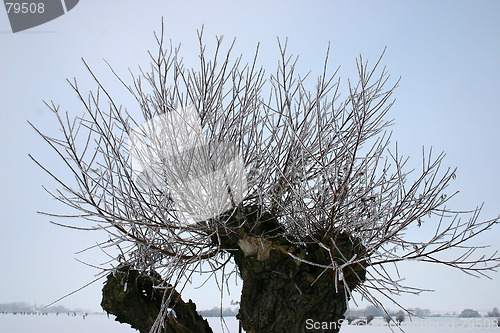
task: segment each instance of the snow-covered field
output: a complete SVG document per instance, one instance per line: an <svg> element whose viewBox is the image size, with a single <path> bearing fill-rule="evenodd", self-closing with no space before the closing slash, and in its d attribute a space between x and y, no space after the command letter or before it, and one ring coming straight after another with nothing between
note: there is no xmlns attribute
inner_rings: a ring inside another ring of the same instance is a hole
<svg viewBox="0 0 500 333"><path fill-rule="evenodd" d="M128 333L137 332L128 325L118 323L104 315L90 315L83 319L81 315L73 316L49 314L44 316L34 316L3 314L0 317L0 333L87 333ZM476 332L500 332L499 328L494 319L485 317L468 319L456 318L431 318L422 319L417 318L411 321L407 320L402 325L403 330L408 333L413 333ZM340 332L376 333L391 332L390 328L385 324L381 318L375 318L369 326L356 326L343 324ZM238 333L238 321L234 318L225 318L225 329L222 328L220 318L207 318L215 333L229 332ZM400 332L397 327L392 326L394 332ZM306 332L315 332L313 328Z"/></svg>

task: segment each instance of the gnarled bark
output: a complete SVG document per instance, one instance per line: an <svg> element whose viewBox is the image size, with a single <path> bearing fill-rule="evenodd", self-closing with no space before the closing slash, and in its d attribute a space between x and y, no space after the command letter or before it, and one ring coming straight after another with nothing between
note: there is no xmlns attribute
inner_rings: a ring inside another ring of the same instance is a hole
<svg viewBox="0 0 500 333"><path fill-rule="evenodd" d="M339 283L337 291L335 288L328 273L321 277L312 285L318 275L311 266L298 262L278 250L271 249L267 260L260 261L257 256L246 257L238 262L243 280L243 285L239 315L243 327L248 333L267 332L279 332L295 333L306 332L307 323L322 322L333 323L329 327L329 332L336 332L347 306L343 286Z"/></svg>
<svg viewBox="0 0 500 333"><path fill-rule="evenodd" d="M315 242L305 240L299 243L293 243L281 236L283 227L272 214L263 211L257 206L242 207L228 219L227 225L232 232L218 231L219 237L214 237L213 242L220 242L220 246L232 254L243 280L243 286L238 317L246 333L301 333L313 328L312 332L338 332L347 307L348 296L344 289L344 283L348 284L350 290L365 280L365 266L344 267L342 282L332 271L294 259L290 254L325 267L332 264L331 258L327 257L323 248ZM161 283L161 278L155 273L145 275L125 267L110 275L103 290L102 307L107 311L116 315L118 321L128 323L143 333L148 332L159 312L164 293L152 286ZM207 322L197 314L195 304L190 301L185 304L175 290L171 300L178 300L172 307L177 316L167 318L165 332L211 332ZM341 258L349 258L363 250L362 243L345 233L337 233L333 235L337 249L334 259L340 266L343 262ZM326 245L332 241L325 240Z"/></svg>
<svg viewBox="0 0 500 333"><path fill-rule="evenodd" d="M161 284L161 278L157 273L143 274L136 270L124 266L109 274L106 282L103 288L103 296L101 305L104 310L116 316L116 320L122 323L127 323L142 333L148 333L153 325L160 311L163 297L164 291L152 287ZM162 333L185 333L196 332L205 333L212 332L207 321L196 312L196 306L190 299L187 303L183 301L178 293L174 290L171 297L172 301L170 307L175 313L169 314L165 320Z"/></svg>
<svg viewBox="0 0 500 333"><path fill-rule="evenodd" d="M256 206L249 206L235 214L233 223L241 226L241 230L221 239L223 247L230 248L243 280L240 310L238 316L246 333L277 332L297 333L306 332L308 328L315 327L314 332L338 332L347 307L348 297L345 292L343 283L336 278L331 269L325 272L324 268L307 264L293 258L290 253L307 261L327 266L332 264L331 259L325 256L325 251L315 242L309 242L293 243L280 236L283 228L271 213L263 212ZM342 263L342 257L349 258L363 250L360 242L344 233L336 233L334 237L338 250L343 253L336 253L339 267ZM346 267L343 272L346 282L351 290L365 279L365 267L358 265L358 267ZM326 325L328 329L320 329Z"/></svg>

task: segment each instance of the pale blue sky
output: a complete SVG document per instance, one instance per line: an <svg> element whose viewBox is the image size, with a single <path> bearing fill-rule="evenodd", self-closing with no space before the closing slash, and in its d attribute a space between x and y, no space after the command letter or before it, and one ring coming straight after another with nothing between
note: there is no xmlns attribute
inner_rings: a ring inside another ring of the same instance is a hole
<svg viewBox="0 0 500 333"><path fill-rule="evenodd" d="M26 301L46 304L92 280L95 271L73 260L75 252L106 238L104 234L71 231L50 224L47 217L35 214L37 210L67 211L44 193L41 184L53 185L49 178L28 159L29 152L51 165L59 165L50 150L28 126L27 119L49 133L57 131L53 117L43 104L41 99L57 101L65 111L82 112L65 79L77 76L83 88L93 88L80 60L83 56L114 94L115 99L131 110L137 107L112 77L102 59L106 59L124 78L139 65L148 66L147 49L156 50L152 30L159 30L162 16L165 20L167 37L183 45L182 53L188 63L193 63L197 54L196 30L204 24L207 44L213 43L215 35L224 35L228 44L233 37L237 38L235 53L242 53L250 60L257 42L261 42L260 62L269 74L275 70L278 58L277 37L288 37L290 52L300 55L299 69L319 74L328 42L332 45L331 70L340 64L342 78L354 77L355 57L360 54L374 62L386 45L387 51L383 61L394 78L403 77L395 95L397 101L389 116L397 120L392 132L402 153L412 156L412 165L418 167L422 145L447 152L446 165L458 167L458 176L452 187L462 192L451 204L456 208L472 208L484 201L483 218L492 218L500 213L499 141L500 101L500 1L316 1L82 1L70 12L48 23L20 33L12 34L5 11L0 11L0 207L0 302ZM453 270L410 263L401 267L408 284L437 291L416 297L398 298L404 305L451 311L470 307L485 311L499 305L500 273L492 274L493 280L472 278ZM99 310L101 281L64 301L63 305ZM210 308L220 303L213 287L186 293L202 308ZM480 239L499 251L499 227ZM98 264L106 260L102 255L91 254L76 257ZM240 297L236 291L228 300Z"/></svg>

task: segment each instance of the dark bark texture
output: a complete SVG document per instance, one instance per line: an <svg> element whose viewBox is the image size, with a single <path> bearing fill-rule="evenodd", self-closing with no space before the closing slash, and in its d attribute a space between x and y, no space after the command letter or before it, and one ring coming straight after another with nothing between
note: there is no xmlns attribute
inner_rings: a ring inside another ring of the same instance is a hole
<svg viewBox="0 0 500 333"><path fill-rule="evenodd" d="M154 285L158 285L162 282L160 277L157 273L153 272L149 274L142 274L138 271L125 266L109 274L106 282L103 288L103 296L101 304L102 308L107 312L116 316L116 320L122 323L127 323L142 333L148 333L159 314L164 293L163 291L153 288ZM212 331L207 321L200 316L196 311L196 306L190 299L187 303L183 301L178 293L174 290L172 296L172 304L168 306L174 310L175 315L171 314L166 317L163 333L187 333L194 332L207 333Z"/></svg>
<svg viewBox="0 0 500 333"><path fill-rule="evenodd" d="M272 214L261 211L258 206L247 206L227 218L227 228L218 231L219 237L214 236L213 242L220 242L220 247L232 254L243 280L243 285L238 316L242 326L247 333L269 333L338 332L347 307L347 299L343 282L338 281L332 270L302 262L293 258L290 253L307 261L326 266L333 264L331 259L317 242L305 240L296 243L282 237L283 228ZM103 290L102 307L108 312L116 315L118 321L129 323L142 333L148 332L157 316L164 294L151 286L161 283L160 277L154 273L147 275L125 268L109 275ZM195 304L190 301L186 304L175 291L172 300L179 299L172 307L177 315L167 318L165 332L211 332L207 322L197 314ZM324 238L324 244L336 244L334 259L340 266L343 262L342 257L349 258L363 250L361 242L344 233L333 233L330 239ZM354 267L345 267L342 273L350 290L365 280L365 266L358 265Z"/></svg>
<svg viewBox="0 0 500 333"><path fill-rule="evenodd" d="M222 239L222 246L231 249L243 281L240 309L238 316L246 333L282 332L297 333L308 332L338 332L347 307L347 300L343 283L337 281L331 270L325 272L324 268L307 264L294 259L288 253L292 253L297 257L326 266L331 265L331 260L317 243L306 239L299 243L293 243L282 237L282 227L272 214L261 211L258 206L250 206L243 209L233 216L233 225L241 226L239 230ZM344 233L334 233L332 236L338 248L334 253L337 264L342 265L342 257L349 258L363 250L362 243ZM365 266L345 267L343 273L351 290L365 279ZM329 327L325 330L321 329L307 330L311 327L308 323L319 323L314 327L324 327L323 323ZM325 245L332 242L328 239L324 239Z"/></svg>
<svg viewBox="0 0 500 333"><path fill-rule="evenodd" d="M338 291L332 285L331 278L326 277L318 279L315 284L311 286L317 276L308 265L299 263L279 251L272 249L267 260L259 261L257 257L247 257L239 263L243 280L243 285L239 315L243 327L248 333L265 332L286 332L295 333L306 332L307 325L306 321L315 322L331 322L328 332L339 332L336 327L346 310L346 299L342 285L338 284ZM322 330L313 330L318 332Z"/></svg>

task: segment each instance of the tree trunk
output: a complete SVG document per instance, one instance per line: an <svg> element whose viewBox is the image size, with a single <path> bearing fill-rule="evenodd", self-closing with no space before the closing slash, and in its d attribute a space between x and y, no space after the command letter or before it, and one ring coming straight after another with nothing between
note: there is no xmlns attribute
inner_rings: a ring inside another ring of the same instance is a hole
<svg viewBox="0 0 500 333"><path fill-rule="evenodd" d="M250 206L235 214L233 224L241 226L242 230L233 233L226 238L221 238L223 247L230 248L243 280L243 286L238 317L247 333L281 332L300 333L310 330L314 332L338 332L347 307L348 297L345 292L343 283L336 279L331 269L326 271L321 267L310 265L292 258L289 253L310 262L328 266L333 263L321 246L305 238L301 243L292 243L280 236L282 227L272 214L261 211L258 206ZM341 257L349 258L363 250L361 242L344 233L336 233L333 237L340 253L334 251L334 258L340 266L342 262ZM350 290L365 280L365 266L358 265L357 267L345 267L343 273ZM329 240L325 240L325 244L329 244Z"/></svg>
<svg viewBox="0 0 500 333"><path fill-rule="evenodd" d="M142 274L138 271L125 266L120 268L115 272L108 275L107 280L103 288L103 296L101 304L102 308L107 312L116 316L116 320L122 323L127 323L142 333L148 333L152 327L160 311L164 292L152 287L160 284L162 282L160 276L154 272L150 274ZM196 305L190 300L186 303L181 299L179 294L174 289L171 300L175 304L170 305L174 312L165 318L163 333L186 333L197 332L204 333L212 332L207 321L200 316L196 311Z"/></svg>
<svg viewBox="0 0 500 333"><path fill-rule="evenodd" d="M231 227L218 232L219 237L214 236L213 242L220 242L220 246L232 254L243 280L243 285L238 316L242 326L247 333L267 333L338 332L347 307L348 297L345 292L343 282L338 281L332 270L304 263L291 257L290 253L307 261L326 266L331 265L331 260L320 245L306 239L299 243L292 243L281 236L282 227L271 213L262 212L258 206L243 207L228 219L226 226ZM125 267L110 275L103 289L103 300L101 304L105 310L117 316L116 320L129 323L142 333L148 333L158 314L164 294L151 286L160 284L161 278L156 274L145 275ZM176 314L175 318L171 316L167 318L165 332L212 332L206 320L197 314L195 304L190 301L186 303L181 300L179 295L174 291L173 300L179 299L172 307ZM362 243L344 233L337 233L333 235L337 248L343 255L334 251L334 259L341 266L341 257L349 258L363 250ZM343 273L348 286L351 291L365 279L365 266L359 265L355 267L345 267ZM327 238L324 244L332 243ZM224 230L231 230L230 234Z"/></svg>
<svg viewBox="0 0 500 333"><path fill-rule="evenodd" d="M296 261L289 256L271 248L268 259L260 261L258 256L244 257L238 264L243 280L240 310L238 315L243 327L247 333L267 332L286 333L300 333L312 328L319 328L327 326L327 330L314 330L314 332L338 332L347 307L343 286L339 282L337 291L332 282L331 276L328 271L312 285L318 275L311 266Z"/></svg>

